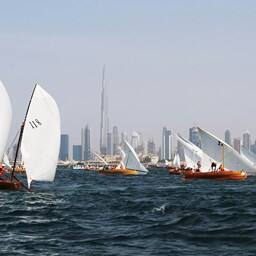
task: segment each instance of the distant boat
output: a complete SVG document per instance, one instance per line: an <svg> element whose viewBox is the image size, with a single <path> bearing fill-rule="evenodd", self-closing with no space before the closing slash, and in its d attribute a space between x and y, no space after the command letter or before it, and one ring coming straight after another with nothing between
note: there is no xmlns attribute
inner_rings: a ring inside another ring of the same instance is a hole
<svg viewBox="0 0 256 256"><path fill-rule="evenodd" d="M115 168L110 168L107 166L102 170L100 170L100 173L107 174L112 174L131 175L144 175L148 173L148 170L141 164L139 159L135 151L130 144L126 141L125 140L125 145L123 153L123 159L121 162L120 166L119 166Z"/></svg>
<svg viewBox="0 0 256 256"><path fill-rule="evenodd" d="M180 168L181 166L180 156L179 155L177 151L176 151L174 155L174 157L172 165L174 168Z"/></svg>
<svg viewBox="0 0 256 256"><path fill-rule="evenodd" d="M60 116L58 107L54 99L40 86L36 84L33 91L26 113L24 121L21 127L13 168L10 180L2 187L0 182L0 188L15 189L19 189L22 187L29 189L33 180L38 181L54 181L55 176L60 144ZM17 164L18 153L20 148L21 148L22 157L26 171L28 187L26 187L14 174Z"/></svg>

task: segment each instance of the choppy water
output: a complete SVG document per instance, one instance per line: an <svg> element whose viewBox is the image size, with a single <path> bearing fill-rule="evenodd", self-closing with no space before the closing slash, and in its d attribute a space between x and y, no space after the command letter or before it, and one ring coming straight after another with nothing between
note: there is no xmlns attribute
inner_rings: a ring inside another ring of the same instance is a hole
<svg viewBox="0 0 256 256"><path fill-rule="evenodd" d="M152 171L149 175L138 177L103 176L93 172L67 171L57 171L56 183L38 183L33 186L35 192L0 192L0 243L0 255L95 255L256 255L256 178L250 178L244 182L222 181L199 181L185 182L176 176L171 176L164 170Z"/></svg>

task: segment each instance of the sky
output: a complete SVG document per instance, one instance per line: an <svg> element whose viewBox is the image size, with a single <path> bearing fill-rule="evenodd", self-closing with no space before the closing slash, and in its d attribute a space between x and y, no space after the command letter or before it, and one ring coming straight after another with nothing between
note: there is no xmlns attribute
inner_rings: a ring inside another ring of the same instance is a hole
<svg viewBox="0 0 256 256"><path fill-rule="evenodd" d="M100 99L102 67L106 64L106 79L109 102L110 127L117 125L120 131L125 131L130 134L134 131L140 131L146 138L153 138L160 144L162 128L166 126L188 137L188 128L196 124L222 137L226 128L230 129L234 138L248 129L255 138L256 134L256 123L254 117L256 86L256 2L248 0L216 0L212 1L198 0L126 0L46 0L42 1L26 0L0 0L0 78L4 83L11 97L14 115L11 136L12 138L21 124L34 84L38 82L44 88L55 98L60 108L62 123L62 132L70 134L71 144L80 143L80 129L88 123L91 128L93 149L99 149L100 115Z"/></svg>

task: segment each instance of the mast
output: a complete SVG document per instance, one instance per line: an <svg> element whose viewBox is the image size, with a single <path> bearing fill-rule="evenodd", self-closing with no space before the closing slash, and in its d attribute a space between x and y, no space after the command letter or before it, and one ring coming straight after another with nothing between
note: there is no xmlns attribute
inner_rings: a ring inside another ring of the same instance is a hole
<svg viewBox="0 0 256 256"><path fill-rule="evenodd" d="M21 144L24 130L24 129L27 117L30 107L34 94L35 90L36 90L37 84L35 84L30 100L27 108L24 120L21 126L20 131L17 147L16 149L14 162L13 169L11 175L11 181L12 183L14 177L17 181L18 180L14 175L15 169L16 169L18 154ZM21 184L24 186L26 185Z"/></svg>

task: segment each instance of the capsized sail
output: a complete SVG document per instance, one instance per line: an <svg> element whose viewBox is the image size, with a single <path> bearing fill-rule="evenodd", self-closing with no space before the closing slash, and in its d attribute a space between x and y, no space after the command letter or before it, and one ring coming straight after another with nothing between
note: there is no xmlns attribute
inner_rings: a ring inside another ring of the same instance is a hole
<svg viewBox="0 0 256 256"><path fill-rule="evenodd" d="M53 181L55 177L57 163L60 145L60 115L58 107L54 99L40 86L36 85L27 114L27 117L25 121L21 147L22 156L26 170L28 183L29 188L32 180L41 181Z"/></svg>
<svg viewBox="0 0 256 256"><path fill-rule="evenodd" d="M176 135L178 141L183 145L184 151L185 160L188 168L197 168L197 164L200 160L201 166L201 171L209 171L211 167L211 163L214 162L218 163L217 162L216 160L212 158L204 152L198 147L192 143L181 136L180 135Z"/></svg>
<svg viewBox="0 0 256 256"><path fill-rule="evenodd" d="M6 148L6 146L8 139L10 128L11 127L12 115L11 101L2 81L0 81L0 118L1 122L0 131L0 162L2 162Z"/></svg>
<svg viewBox="0 0 256 256"><path fill-rule="evenodd" d="M148 170L141 164L139 159L136 153L130 144L126 141L125 140L124 151L125 155L124 162L123 160L126 169L135 170L139 172L141 174L147 174L148 172Z"/></svg>
<svg viewBox="0 0 256 256"><path fill-rule="evenodd" d="M209 132L203 129L198 127L198 129L201 139L201 146L203 151L218 162L223 162L223 158L224 160L224 167L231 170L243 170L247 172L248 174L252 175L256 175L256 168L252 165L250 161L249 161L240 154L229 145L215 136Z"/></svg>

